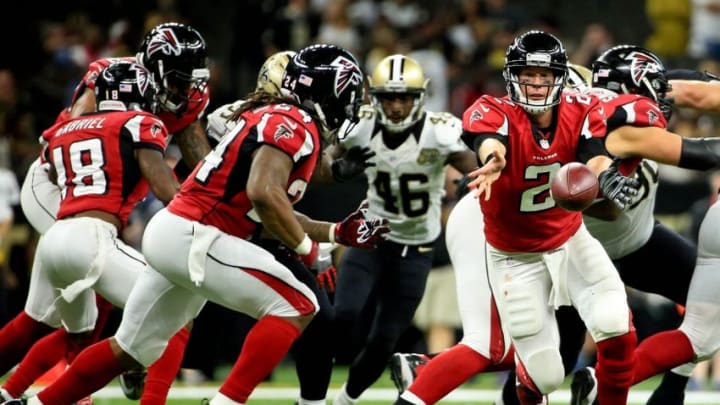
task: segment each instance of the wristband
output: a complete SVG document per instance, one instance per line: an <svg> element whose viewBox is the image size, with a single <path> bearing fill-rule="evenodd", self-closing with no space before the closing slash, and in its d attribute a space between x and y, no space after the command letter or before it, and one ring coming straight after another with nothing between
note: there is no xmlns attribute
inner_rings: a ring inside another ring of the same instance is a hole
<svg viewBox="0 0 720 405"><path fill-rule="evenodd" d="M307 234L305 234L303 239L293 250L298 254L303 256L308 254L312 252L313 243L312 241Z"/></svg>
<svg viewBox="0 0 720 405"><path fill-rule="evenodd" d="M328 235L328 241L331 243L336 243L335 236L335 232L337 224L331 224Z"/></svg>

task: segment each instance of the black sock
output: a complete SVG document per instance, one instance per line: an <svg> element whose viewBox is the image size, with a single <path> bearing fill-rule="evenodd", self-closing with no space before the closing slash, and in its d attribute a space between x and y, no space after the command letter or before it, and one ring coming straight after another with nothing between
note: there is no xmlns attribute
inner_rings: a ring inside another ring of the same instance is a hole
<svg viewBox="0 0 720 405"><path fill-rule="evenodd" d="M515 370L511 370L508 374L507 378L504 385L503 384L502 395L503 401L505 405L521 405L517 396L516 379L516 375Z"/></svg>
<svg viewBox="0 0 720 405"><path fill-rule="evenodd" d="M683 376L669 371L664 374L660 384L656 389L667 389L680 391L684 391L686 387L689 377Z"/></svg>

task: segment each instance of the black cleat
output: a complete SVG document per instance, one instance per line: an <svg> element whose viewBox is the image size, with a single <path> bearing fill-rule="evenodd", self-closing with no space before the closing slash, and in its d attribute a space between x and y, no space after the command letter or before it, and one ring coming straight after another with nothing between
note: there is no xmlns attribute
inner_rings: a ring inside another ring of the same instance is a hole
<svg viewBox="0 0 720 405"><path fill-rule="evenodd" d="M430 359L427 355L411 353L395 353L391 358L389 367L390 369L391 378L399 393L403 393L414 381L420 369L428 363Z"/></svg>
<svg viewBox="0 0 720 405"><path fill-rule="evenodd" d="M574 372L570 388L571 392L571 396L570 405L597 405L597 381L595 375L595 370L591 367L586 367Z"/></svg>
<svg viewBox="0 0 720 405"><path fill-rule="evenodd" d="M145 378L148 372L144 369L135 369L123 372L119 377L119 382L122 390L126 398L132 400L140 400L144 390Z"/></svg>

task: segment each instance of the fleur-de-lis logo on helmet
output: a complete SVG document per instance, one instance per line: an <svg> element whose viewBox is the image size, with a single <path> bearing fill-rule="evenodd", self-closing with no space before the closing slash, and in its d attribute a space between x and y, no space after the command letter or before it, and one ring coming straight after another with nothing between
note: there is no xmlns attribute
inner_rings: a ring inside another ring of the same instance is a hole
<svg viewBox="0 0 720 405"><path fill-rule="evenodd" d="M155 34L149 41L147 45L147 54L152 55L158 52L168 55L180 55L182 50L179 42L173 30L168 27L158 28L156 35Z"/></svg>
<svg viewBox="0 0 720 405"><path fill-rule="evenodd" d="M335 92L335 96L339 96L351 85L354 87L362 84L363 78L362 74L358 66L352 61L343 56L339 56L330 64L337 68L334 85Z"/></svg>

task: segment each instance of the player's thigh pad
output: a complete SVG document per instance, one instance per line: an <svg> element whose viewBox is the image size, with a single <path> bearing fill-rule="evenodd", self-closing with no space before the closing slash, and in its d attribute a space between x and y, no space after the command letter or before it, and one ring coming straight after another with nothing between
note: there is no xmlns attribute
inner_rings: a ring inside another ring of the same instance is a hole
<svg viewBox="0 0 720 405"><path fill-rule="evenodd" d="M281 317L290 317L315 314L318 309L317 300L311 289L297 279L289 269L274 259L272 254L256 245L242 239L220 232L207 247L206 254L189 256L188 252L197 241L193 234L200 225L174 215L165 210L160 210L151 220L146 229L143 240L143 252L149 264L170 281L201 295L212 301L231 309L245 313L256 318L266 315L273 315ZM198 260L203 273L201 282L195 283L190 276L190 260Z"/></svg>
<svg viewBox="0 0 720 405"><path fill-rule="evenodd" d="M541 258L541 253L521 254L502 252L487 246L487 261L489 278L492 289L503 324L513 339L518 339L536 335L545 327L544 323L545 315L552 310L548 304L551 282L549 275Z"/></svg>
<svg viewBox="0 0 720 405"><path fill-rule="evenodd" d="M573 304L584 321L591 335L596 342L627 333L630 326L629 310L625 288L611 260L599 242L589 234L583 225L568 241L569 267L567 274L567 286Z"/></svg>
<svg viewBox="0 0 720 405"><path fill-rule="evenodd" d="M720 294L718 294L717 287L720 283L720 258L701 257L697 261L690 287L683 321L680 328L689 339L699 360L704 360L712 356L720 347Z"/></svg>
<svg viewBox="0 0 720 405"><path fill-rule="evenodd" d="M145 267L140 254L117 239L116 229L113 225L99 219L82 217L57 221L46 233L39 244L38 250L42 265L53 288L61 293L55 303L61 315L63 324L68 331L77 333L91 330L94 326L97 314L95 294L96 290L115 306L123 307L135 281Z"/></svg>
<svg viewBox="0 0 720 405"><path fill-rule="evenodd" d="M140 276L131 292L123 312L123 317L115 336L120 347L144 366L149 366L159 358L165 349L170 338L199 314L207 300L199 294L170 282L163 275L148 267Z"/></svg>
<svg viewBox="0 0 720 405"><path fill-rule="evenodd" d="M47 271L42 268L42 261L37 253L34 258L29 281L28 293L25 304L24 310L31 318L54 328L61 327L61 322L60 315L54 302L58 298L59 294L52 285L47 275Z"/></svg>
<svg viewBox="0 0 720 405"><path fill-rule="evenodd" d="M21 188L21 207L25 216L30 224L41 234L45 233L56 220L56 214L59 208L60 202L60 189L49 178L47 170L47 165L41 165L39 159L36 159L29 168Z"/></svg>
<svg viewBox="0 0 720 405"><path fill-rule="evenodd" d="M475 197L468 192L453 208L446 224L446 244L455 274L457 297L463 332L462 343L466 345L485 357L500 362L509 350L510 337L501 326L488 280L486 268L484 226L482 212Z"/></svg>

